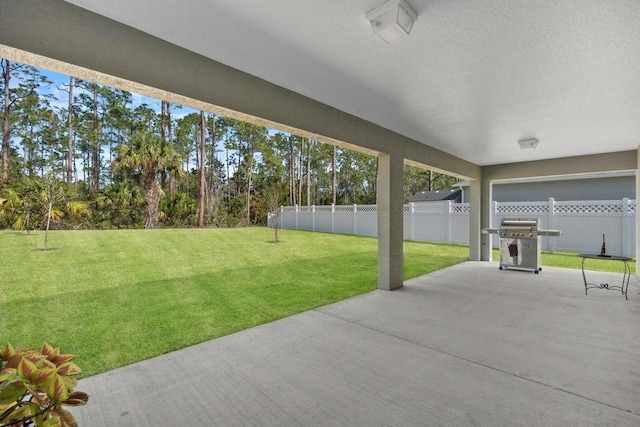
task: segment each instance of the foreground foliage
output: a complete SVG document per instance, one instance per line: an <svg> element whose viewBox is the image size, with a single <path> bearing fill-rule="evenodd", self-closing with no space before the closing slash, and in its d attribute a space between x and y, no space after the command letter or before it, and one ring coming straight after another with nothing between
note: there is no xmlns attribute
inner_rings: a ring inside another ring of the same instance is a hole
<svg viewBox="0 0 640 427"><path fill-rule="evenodd" d="M0 426L15 426L20 427L29 425L39 427L70 427L77 426L74 417L61 406L77 406L86 404L88 397L86 393L74 390L78 382L74 376L81 372L79 367L71 361L74 356L69 354L62 354L59 349L45 343L40 351L23 348L15 349L10 343L6 343L4 350L0 352Z"/></svg>

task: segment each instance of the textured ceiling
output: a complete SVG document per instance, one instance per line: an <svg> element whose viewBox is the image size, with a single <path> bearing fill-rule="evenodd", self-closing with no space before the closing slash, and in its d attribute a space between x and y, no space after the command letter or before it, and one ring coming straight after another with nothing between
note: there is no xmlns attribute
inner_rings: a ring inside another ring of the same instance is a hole
<svg viewBox="0 0 640 427"><path fill-rule="evenodd" d="M374 36L364 15L385 0L109 0L72 0L68 1L304 95L480 165L506 163L637 149L640 142L640 0L407 0L419 15L410 37L387 46ZM536 137L540 142L536 150L521 151L516 140Z"/></svg>

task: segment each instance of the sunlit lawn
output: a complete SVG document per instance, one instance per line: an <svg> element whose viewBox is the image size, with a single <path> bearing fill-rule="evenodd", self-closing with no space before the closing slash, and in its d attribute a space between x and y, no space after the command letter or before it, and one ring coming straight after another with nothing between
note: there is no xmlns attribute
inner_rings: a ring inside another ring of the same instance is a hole
<svg viewBox="0 0 640 427"><path fill-rule="evenodd" d="M272 231L266 228L207 229L104 231L59 231L50 233L49 244L52 250L42 251L43 233L0 232L0 345L9 339L15 346L40 347L45 340L76 356L85 376L107 370L370 291L377 287L377 241L371 238L280 230L280 244L271 243ZM405 277L409 278L464 261L468 255L467 247L406 242Z"/></svg>
<svg viewBox="0 0 640 427"><path fill-rule="evenodd" d="M76 354L85 376L108 370L373 290L377 287L377 239L363 237L281 230L279 244L271 243L272 231L266 228L204 229L107 231L59 231L50 233L48 251L42 251L44 234L36 231L30 235L8 231L0 232L0 346L9 339L15 346L40 347L44 340L61 347L62 351ZM407 279L468 260L468 246L405 242L404 275ZM574 255L545 255L542 264L579 268L579 258Z"/></svg>

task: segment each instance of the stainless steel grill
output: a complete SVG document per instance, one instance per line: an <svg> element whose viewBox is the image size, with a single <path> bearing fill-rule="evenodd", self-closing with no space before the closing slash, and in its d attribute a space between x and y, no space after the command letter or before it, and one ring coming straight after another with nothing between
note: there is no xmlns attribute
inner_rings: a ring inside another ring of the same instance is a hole
<svg viewBox="0 0 640 427"><path fill-rule="evenodd" d="M541 253L540 236L559 236L563 233L559 230L545 229L538 229L539 224L537 218L503 218L499 229L486 229L486 233L491 233L498 234L500 238L500 269L511 268L534 271L536 275L541 269Z"/></svg>

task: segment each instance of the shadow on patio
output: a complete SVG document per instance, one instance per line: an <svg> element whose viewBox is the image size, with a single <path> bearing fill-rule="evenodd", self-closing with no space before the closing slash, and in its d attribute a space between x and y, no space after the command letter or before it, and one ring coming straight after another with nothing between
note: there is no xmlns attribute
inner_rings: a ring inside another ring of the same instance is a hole
<svg viewBox="0 0 640 427"><path fill-rule="evenodd" d="M633 275L627 302L619 292L594 289L585 297L581 271L545 267L541 275L511 270L499 271L496 263L468 262L408 281L402 290L391 292L378 291L82 380L78 388L91 394L89 405L72 409L80 426L285 425L506 425L640 425L640 286ZM612 274L592 273L591 279L611 282Z"/></svg>

